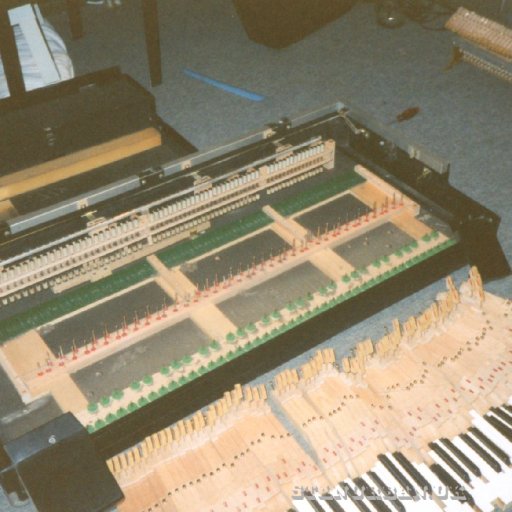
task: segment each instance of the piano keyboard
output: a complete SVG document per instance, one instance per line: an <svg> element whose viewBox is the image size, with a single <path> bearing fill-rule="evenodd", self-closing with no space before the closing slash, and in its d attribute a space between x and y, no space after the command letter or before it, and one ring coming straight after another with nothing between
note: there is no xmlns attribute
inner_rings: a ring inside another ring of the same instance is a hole
<svg viewBox="0 0 512 512"><path fill-rule="evenodd" d="M442 438L429 444L429 451L421 455L422 461L413 460L401 452L386 453L380 454L374 466L364 474L356 478L344 480L331 489L322 492L312 489L293 499L294 509L298 512L421 512L457 512L472 511L491 512L504 509L512 501L512 397L510 403L491 408L489 412L483 416L471 410L472 425L466 432L451 439Z"/></svg>
<svg viewBox="0 0 512 512"><path fill-rule="evenodd" d="M498 77L512 82L512 30L498 23L460 7L446 23L446 28L456 33L458 37L454 41L454 61L462 60L493 74Z"/></svg>
<svg viewBox="0 0 512 512"><path fill-rule="evenodd" d="M446 24L446 28L458 34L462 37L479 45L496 54L508 59L512 59L512 30L500 24L461 7L453 14Z"/></svg>

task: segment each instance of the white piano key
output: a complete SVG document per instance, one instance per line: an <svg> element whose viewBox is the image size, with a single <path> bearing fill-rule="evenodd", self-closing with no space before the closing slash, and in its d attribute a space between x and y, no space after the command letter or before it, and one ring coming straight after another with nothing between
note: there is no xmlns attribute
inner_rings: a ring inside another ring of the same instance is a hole
<svg viewBox="0 0 512 512"><path fill-rule="evenodd" d="M469 472L468 473L471 479L470 484L468 484L461 479L450 466L441 459L436 453L432 451L428 454L453 477L461 487L465 489L472 496L475 501L475 504L484 512L492 512L494 508L491 503L496 497L495 493L494 496L483 479L476 477ZM471 511L471 507L467 504L463 504L470 508L467 509Z"/></svg>
<svg viewBox="0 0 512 512"><path fill-rule="evenodd" d="M499 409L509 417L512 422L512 412L511 412L503 406L498 407L498 409Z"/></svg>
<svg viewBox="0 0 512 512"><path fill-rule="evenodd" d="M317 492L313 492L310 500L307 500L310 507L316 512L319 510L330 512L331 512L326 504L324 500L322 500L320 493ZM314 504L311 500L312 499L316 500L314 502Z"/></svg>
<svg viewBox="0 0 512 512"><path fill-rule="evenodd" d="M499 474L491 470L494 475L488 478L489 482L490 494L500 498L506 503L511 502L512 500L512 468L508 467L500 460L477 438L473 434L469 433L468 435L495 459L500 465L502 470ZM476 453L474 458L479 457ZM471 449L471 454L475 453Z"/></svg>
<svg viewBox="0 0 512 512"><path fill-rule="evenodd" d="M432 485L434 493L442 502L445 508L446 512L463 512L467 511L467 505L461 503L448 493L445 486L430 469L426 464L423 463L418 466L422 469L422 474L429 482Z"/></svg>
<svg viewBox="0 0 512 512"><path fill-rule="evenodd" d="M295 497L292 502L297 511L300 512L304 511L307 512L318 512L317 506L320 510L328 512L333 512L329 506L320 493L313 490L309 490L310 497L305 494L300 496ZM308 490L307 488L303 491L307 492Z"/></svg>
<svg viewBox="0 0 512 512"><path fill-rule="evenodd" d="M473 450L461 439L458 437L452 439L453 444L466 454L479 468L483 476L488 480L492 479L498 474Z"/></svg>
<svg viewBox="0 0 512 512"><path fill-rule="evenodd" d="M410 497L406 492L394 478L388 470L384 467L380 461L371 469L383 480L383 481L391 490L395 494L402 504L407 512L411 511L412 512L417 511L416 504Z"/></svg>
<svg viewBox="0 0 512 512"><path fill-rule="evenodd" d="M334 509L328 504L331 503L336 499L335 496L330 493L334 500L329 500L329 501L323 497L320 493L314 493L315 497L317 498L317 502L322 508L325 512L333 512ZM343 510L346 510L343 503L338 499L336 502L339 506L343 508Z"/></svg>
<svg viewBox="0 0 512 512"><path fill-rule="evenodd" d="M370 483L372 488L374 489L378 496L380 496L384 499L387 504L391 505L390 509L394 512L406 512L406 509L402 502L399 501L392 490L390 488L386 489L382 489L379 483L374 480L374 476L380 479L385 486L386 484L380 477L377 472L373 471L373 468L365 474L366 480ZM370 477L370 471L373 474Z"/></svg>
<svg viewBox="0 0 512 512"><path fill-rule="evenodd" d="M498 407L498 409L510 420L508 421L512 421L512 413L511 413L504 407Z"/></svg>
<svg viewBox="0 0 512 512"><path fill-rule="evenodd" d="M292 500L293 506L297 512L315 512L314 508L312 506L306 498L297 498L299 499L294 499Z"/></svg>
<svg viewBox="0 0 512 512"><path fill-rule="evenodd" d="M320 506L322 511L325 512L332 512L330 508L328 506L326 502L326 500L324 500L320 494L316 493L315 492L314 496L316 499L316 504ZM312 507L313 509L314 511L314 507Z"/></svg>
<svg viewBox="0 0 512 512"><path fill-rule="evenodd" d="M381 504L384 504L387 508L389 512L393 512L393 508L391 504L383 497L381 492L375 484L369 477L366 473L358 478L363 481L368 487L375 496L375 498L373 499L368 498L368 500L371 505L370 510L377 512L379 512L379 508ZM360 486L356 484L357 485L356 490L361 493L365 492Z"/></svg>
<svg viewBox="0 0 512 512"><path fill-rule="evenodd" d="M500 433L474 410L469 412L472 417L472 421L473 425L477 427L485 435L507 454L508 456L512 458L512 444Z"/></svg>
<svg viewBox="0 0 512 512"><path fill-rule="evenodd" d="M500 424L509 429L511 429L512 427L507 421L502 418L497 414L492 411L489 411L487 415L498 421Z"/></svg>
<svg viewBox="0 0 512 512"><path fill-rule="evenodd" d="M477 506L484 512L491 512L495 509L492 503L496 497L496 495L490 492L491 490L484 479L479 478L474 476L475 475L471 475L471 488L465 483L465 487L474 499Z"/></svg>
<svg viewBox="0 0 512 512"><path fill-rule="evenodd" d="M510 433L512 429L508 422L502 418L497 414L492 411L490 411L485 415L484 420L491 424L492 427L504 437L512 448L512 443Z"/></svg>
<svg viewBox="0 0 512 512"><path fill-rule="evenodd" d="M461 478L455 472L441 457L437 455L434 451L430 450L428 454L435 462L441 466L456 480L458 484L462 486L465 484Z"/></svg>
<svg viewBox="0 0 512 512"><path fill-rule="evenodd" d="M419 486L414 480L410 474L404 469L394 457L390 457L392 461L395 465L404 475L408 479L415 489L419 498L415 503L418 511L422 511L426 512L437 511L441 512L442 510L432 498L422 489ZM427 479L418 465L411 461L410 461L413 466Z"/></svg>
<svg viewBox="0 0 512 512"><path fill-rule="evenodd" d="M336 510L336 505L346 512L348 509L345 505L345 495L340 495L337 487L335 487L329 491L329 493L333 499L328 501L325 499L320 499L320 503L327 512L333 512L333 510ZM332 507L329 503L333 503Z"/></svg>
<svg viewBox="0 0 512 512"><path fill-rule="evenodd" d="M332 495L337 499L338 499L339 503L345 512L359 512L358 508L354 504L348 497L345 492L341 487L337 486L329 493Z"/></svg>
<svg viewBox="0 0 512 512"><path fill-rule="evenodd" d="M374 509L371 505L368 499L364 496L362 492L357 486L351 479L346 479L345 481L352 489L360 500L371 511L374 511Z"/></svg>

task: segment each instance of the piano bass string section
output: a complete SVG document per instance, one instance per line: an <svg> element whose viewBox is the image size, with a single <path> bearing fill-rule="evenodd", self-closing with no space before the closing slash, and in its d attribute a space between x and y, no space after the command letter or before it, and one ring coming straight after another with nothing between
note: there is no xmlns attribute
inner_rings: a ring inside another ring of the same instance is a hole
<svg viewBox="0 0 512 512"><path fill-rule="evenodd" d="M337 362L334 349L323 349L299 369L287 369L276 376L270 386L237 386L205 410L145 439L142 443L108 461L108 465L127 497L119 506L120 512L255 510L259 511L336 512L483 511L504 510L512 501L512 373L512 302L484 292L478 271L472 267L468 280L458 288L449 277L446 290L421 314L402 323L393 322L393 330L376 342L368 339L355 345L352 355Z"/></svg>

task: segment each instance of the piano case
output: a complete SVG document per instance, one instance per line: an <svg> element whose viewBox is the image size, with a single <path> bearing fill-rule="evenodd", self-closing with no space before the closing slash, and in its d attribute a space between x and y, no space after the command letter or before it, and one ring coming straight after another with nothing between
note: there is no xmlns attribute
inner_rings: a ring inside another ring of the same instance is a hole
<svg viewBox="0 0 512 512"><path fill-rule="evenodd" d="M180 172L185 161L188 173L196 171L212 176L221 169L225 171L265 158L278 146L293 145L314 135L335 139L337 147L336 157L345 164L358 162L369 169L377 176L420 204L423 212L436 217L454 233L456 241L452 246L341 303L260 345L184 385L131 414L92 434L95 443L103 456L109 457L134 444L147 435L164 428L212 402L237 383L245 384L325 340L467 264L476 265L485 281L504 277L510 273L510 267L496 237L500 220L497 215L449 185L449 164L434 156L422 147L412 144L400 134L381 125L366 114L338 103L291 120L283 119L237 141L193 155L163 167L167 173Z"/></svg>
<svg viewBox="0 0 512 512"><path fill-rule="evenodd" d="M106 222L124 215L134 219L143 212L148 215L150 203L180 192L183 183L204 184L207 179L223 179L239 169L241 174L261 166L277 165L279 155L293 148L304 148L305 141L335 141L335 162L350 170L358 163L368 169L383 186L389 186L418 205L423 215L435 217L437 224L450 235L450 245L410 265L402 265L400 271L368 286L360 287L357 292L305 319L298 326L276 333L274 337L188 382L133 412L91 433L90 438L97 452L104 460L134 445L148 435L160 430L212 402L237 383L246 383L382 309L467 264L476 265L485 280L501 278L511 271L496 237L500 220L497 215L452 187L449 182L449 165L390 129L380 125L367 115L340 103L291 119L282 119L240 139L205 151L192 153L193 147L160 120L154 111L152 98L146 92L137 105L127 100L124 104L137 127L156 126L173 154L147 152L152 161L129 158L120 171L107 173L113 191L118 180L132 180L133 188L124 188L93 205L83 202L84 193L92 200L101 182L77 176L58 185L62 193L57 200L67 200L62 211L52 207L52 188L28 192L34 203L18 220L14 218L4 223L0 239L2 259L50 242L58 236L72 236L74 231L87 229L87 215L94 215ZM139 90L139 86L117 72L109 72L63 86L72 95L88 94L96 89L100 96L118 82L129 91ZM26 146L33 146L22 163L30 165L33 152L51 159L66 150L58 139L53 147L46 147L44 125L36 123L11 134L11 138L26 139ZM69 128L83 133L81 140L73 139L71 146L76 151L85 140L92 141L98 135L90 130L96 119L85 109L77 114L81 126ZM116 117L108 124L108 113L99 112L100 129L119 135L125 129ZM40 100L39 91L25 106L34 100L36 111L61 102L57 94L46 103ZM25 415L19 427L30 431L30 415ZM13 110L9 115L13 118L30 114ZM263 201L271 198L266 189L261 191ZM110 112L122 107L119 102Z"/></svg>

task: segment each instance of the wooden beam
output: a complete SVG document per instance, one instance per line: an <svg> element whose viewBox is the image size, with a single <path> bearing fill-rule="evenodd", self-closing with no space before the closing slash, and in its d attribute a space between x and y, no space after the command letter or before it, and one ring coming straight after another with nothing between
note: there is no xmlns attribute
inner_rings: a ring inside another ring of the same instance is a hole
<svg viewBox="0 0 512 512"><path fill-rule="evenodd" d="M4 200L81 174L141 152L161 145L161 134L156 128L148 128L137 132L121 137L47 162L0 177L0 200Z"/></svg>

